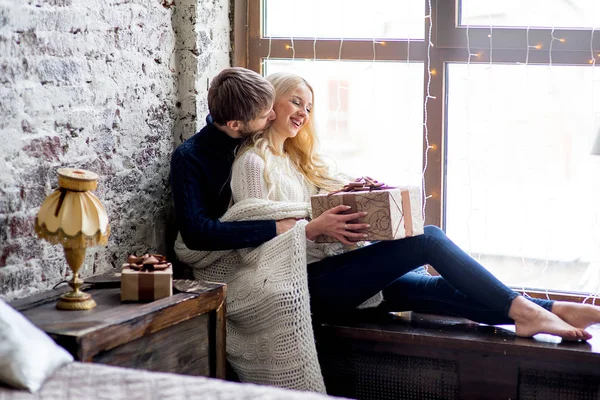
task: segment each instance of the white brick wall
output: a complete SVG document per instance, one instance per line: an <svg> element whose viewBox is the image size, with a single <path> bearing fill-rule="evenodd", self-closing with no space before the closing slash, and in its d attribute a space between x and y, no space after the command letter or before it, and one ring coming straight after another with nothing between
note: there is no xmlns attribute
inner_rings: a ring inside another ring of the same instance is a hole
<svg viewBox="0 0 600 400"><path fill-rule="evenodd" d="M84 276L118 268L129 252L165 251L165 235L172 211L168 183L169 159L174 146L190 136L202 126L206 112L207 81L229 63L229 0L176 0L174 7L164 0L0 0L0 297L12 298L53 286L65 273L65 264L61 246L51 246L34 237L33 220L40 204L56 185L56 168L67 166L89 169L101 175L97 193L109 212L112 234L107 247L89 249L83 271Z"/></svg>

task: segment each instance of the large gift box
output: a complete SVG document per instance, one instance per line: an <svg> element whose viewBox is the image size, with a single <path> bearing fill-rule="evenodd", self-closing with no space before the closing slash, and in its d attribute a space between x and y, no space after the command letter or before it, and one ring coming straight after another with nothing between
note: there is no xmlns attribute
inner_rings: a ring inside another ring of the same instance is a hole
<svg viewBox="0 0 600 400"><path fill-rule="evenodd" d="M172 287L172 265L164 260L164 256L154 255L146 255L141 257L130 256L128 262L123 265L121 273L121 301L152 301L167 297L172 296L173 292ZM139 259L139 262L131 262L133 259Z"/></svg>
<svg viewBox="0 0 600 400"><path fill-rule="evenodd" d="M313 219L330 209L341 204L352 206L346 213L366 211L367 215L357 220L350 221L350 223L366 223L371 225L364 241L393 240L423 234L424 223L421 210L421 189L417 187L400 187L394 188L386 187L381 184L373 186L368 186L351 183L345 187L344 191L317 195L311 197L311 203ZM337 241L333 237L322 235L315 240L321 243L332 243Z"/></svg>

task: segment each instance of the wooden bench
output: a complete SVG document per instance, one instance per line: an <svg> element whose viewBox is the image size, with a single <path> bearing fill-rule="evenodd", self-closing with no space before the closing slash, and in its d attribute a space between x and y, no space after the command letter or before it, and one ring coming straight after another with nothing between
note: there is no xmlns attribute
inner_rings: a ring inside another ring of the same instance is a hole
<svg viewBox="0 0 600 400"><path fill-rule="evenodd" d="M600 399L600 324L588 329L595 337L587 343L562 343L560 339L547 335L538 335L533 339L517 338L512 326L496 327L476 324L463 319L405 312L393 317L389 315L347 317L314 326L320 361L329 394L361 399L536 399L542 400L565 399Z"/></svg>

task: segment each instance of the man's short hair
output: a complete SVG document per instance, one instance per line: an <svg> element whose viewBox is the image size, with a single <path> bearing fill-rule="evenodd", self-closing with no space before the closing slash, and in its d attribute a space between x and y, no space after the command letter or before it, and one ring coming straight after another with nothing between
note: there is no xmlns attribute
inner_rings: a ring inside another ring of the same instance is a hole
<svg viewBox="0 0 600 400"><path fill-rule="evenodd" d="M238 120L247 123L255 119L263 112L272 106L275 96L274 89L271 83L254 71L239 67L231 67L223 70L212 80L208 92L208 107L214 123L223 125L230 121Z"/></svg>

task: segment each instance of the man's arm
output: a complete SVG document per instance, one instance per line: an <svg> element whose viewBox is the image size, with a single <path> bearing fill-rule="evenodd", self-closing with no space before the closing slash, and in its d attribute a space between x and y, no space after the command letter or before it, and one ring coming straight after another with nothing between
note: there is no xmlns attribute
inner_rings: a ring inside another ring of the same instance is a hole
<svg viewBox="0 0 600 400"><path fill-rule="evenodd" d="M209 216L208 205L218 199L208 199L209 194L204 188L206 184L206 178L200 161L188 152L178 149L174 152L171 162L171 186L178 229L186 246L192 250L222 250L235 249L258 246L276 236L276 221L221 222Z"/></svg>

